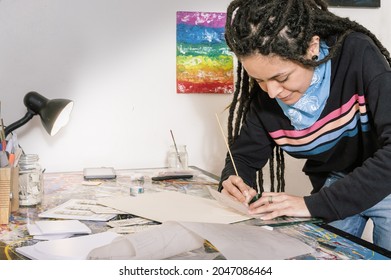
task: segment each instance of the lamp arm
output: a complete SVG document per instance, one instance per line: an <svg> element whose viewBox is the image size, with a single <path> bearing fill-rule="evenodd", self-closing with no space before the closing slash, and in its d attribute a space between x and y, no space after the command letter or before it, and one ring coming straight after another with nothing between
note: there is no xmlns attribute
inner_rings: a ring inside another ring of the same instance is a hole
<svg viewBox="0 0 391 280"><path fill-rule="evenodd" d="M5 132L5 137L7 137L9 133L10 133L14 130L22 126L28 122L30 120L31 120L36 113L32 112L33 111L28 110L24 117L19 120L15 122L10 125L6 126L4 130Z"/></svg>

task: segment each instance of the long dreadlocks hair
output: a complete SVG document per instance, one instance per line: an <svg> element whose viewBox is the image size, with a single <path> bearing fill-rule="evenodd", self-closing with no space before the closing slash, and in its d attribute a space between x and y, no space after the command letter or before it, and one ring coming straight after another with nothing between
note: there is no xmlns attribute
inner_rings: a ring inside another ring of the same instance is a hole
<svg viewBox="0 0 391 280"><path fill-rule="evenodd" d="M240 62L241 58L254 54L269 55L277 55L283 58L294 61L306 67L315 67L334 57L348 34L354 31L364 33L373 40L390 65L391 61L390 54L376 37L367 29L358 23L347 18L340 17L330 12L327 3L322 0L233 0L227 8L227 16L225 30L225 37L228 47L234 52L238 59L236 84L232 101L229 108L228 129L228 142L231 146L240 134L240 130L254 96L263 93L258 84L250 78ZM283 150L277 146L269 160L271 191L275 191L274 180L278 181L276 191L284 191L285 187L284 172L285 167ZM322 39L335 38L335 43L329 50L329 54L321 60L317 61L304 58L312 38L316 34ZM263 192L263 171L258 170L258 188ZM273 167L276 162L276 169Z"/></svg>

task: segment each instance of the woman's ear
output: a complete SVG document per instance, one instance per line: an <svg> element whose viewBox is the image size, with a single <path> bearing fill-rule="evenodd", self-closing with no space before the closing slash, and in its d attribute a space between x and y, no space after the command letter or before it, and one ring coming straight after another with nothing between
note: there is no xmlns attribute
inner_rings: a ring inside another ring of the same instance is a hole
<svg viewBox="0 0 391 280"><path fill-rule="evenodd" d="M320 37L316 35L312 37L309 47L307 50L306 57L307 59L316 60L317 60L319 55L320 49Z"/></svg>

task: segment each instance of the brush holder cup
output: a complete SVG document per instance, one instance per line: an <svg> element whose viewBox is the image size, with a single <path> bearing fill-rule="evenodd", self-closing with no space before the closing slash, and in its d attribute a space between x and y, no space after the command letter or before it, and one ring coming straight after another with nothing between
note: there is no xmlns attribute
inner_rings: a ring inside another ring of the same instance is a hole
<svg viewBox="0 0 391 280"><path fill-rule="evenodd" d="M168 167L169 169L178 170L184 170L188 169L188 155L186 147L186 145L176 145L172 145L169 147L168 156Z"/></svg>

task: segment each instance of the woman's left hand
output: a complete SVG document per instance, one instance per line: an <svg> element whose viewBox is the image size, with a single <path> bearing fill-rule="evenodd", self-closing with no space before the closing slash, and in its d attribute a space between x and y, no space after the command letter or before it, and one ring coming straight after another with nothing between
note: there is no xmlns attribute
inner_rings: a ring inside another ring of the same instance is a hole
<svg viewBox="0 0 391 280"><path fill-rule="evenodd" d="M256 201L249 205L249 213L253 215L254 214L265 214L260 218L264 220L269 220L278 217L282 216L305 217L311 217L310 213L304 201L304 198L283 193L267 192L263 192L261 197Z"/></svg>

